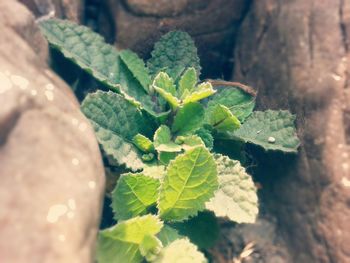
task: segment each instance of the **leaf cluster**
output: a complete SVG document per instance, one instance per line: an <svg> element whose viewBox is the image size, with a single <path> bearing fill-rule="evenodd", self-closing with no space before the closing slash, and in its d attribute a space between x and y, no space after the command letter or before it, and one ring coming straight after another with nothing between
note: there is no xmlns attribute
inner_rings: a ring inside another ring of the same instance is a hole
<svg viewBox="0 0 350 263"><path fill-rule="evenodd" d="M247 91L238 85L221 81L200 81L200 66L196 48L192 39L187 33L179 31L168 32L156 44L152 56L146 63L130 50L118 51L104 42L102 38L87 28L67 21L54 19L41 22L41 30L52 46L59 50L111 91L99 91L87 95L80 108L92 124L103 153L113 165L124 167L128 172L121 175L112 194L112 207L117 224L100 232L97 253L97 262L141 262L145 260L152 262L207 262L201 251L213 245L218 236L217 217L223 217L236 223L253 223L258 213L257 190L251 177L238 161L217 152L215 140L226 140L257 145L267 150L277 150L285 152L296 152L299 142L295 132L293 115L286 111L253 111L255 104L255 94Z"/></svg>

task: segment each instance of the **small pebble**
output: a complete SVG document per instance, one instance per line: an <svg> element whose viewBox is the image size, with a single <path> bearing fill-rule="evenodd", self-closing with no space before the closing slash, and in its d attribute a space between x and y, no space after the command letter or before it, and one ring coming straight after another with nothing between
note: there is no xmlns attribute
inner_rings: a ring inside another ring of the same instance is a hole
<svg viewBox="0 0 350 263"><path fill-rule="evenodd" d="M269 143L275 143L276 139L273 137L269 137L268 140Z"/></svg>

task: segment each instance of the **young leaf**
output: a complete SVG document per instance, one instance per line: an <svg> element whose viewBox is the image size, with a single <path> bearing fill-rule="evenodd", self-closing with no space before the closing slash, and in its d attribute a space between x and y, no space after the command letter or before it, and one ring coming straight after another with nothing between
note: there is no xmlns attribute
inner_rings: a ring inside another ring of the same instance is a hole
<svg viewBox="0 0 350 263"><path fill-rule="evenodd" d="M178 155L177 154L176 152L159 152L158 154L158 158L161 164L164 165L168 165L171 160L176 159L174 158Z"/></svg>
<svg viewBox="0 0 350 263"><path fill-rule="evenodd" d="M218 186L218 181L215 161L209 151L203 147L196 147L178 156L170 162L160 190L160 194L158 202L159 213L161 218L165 220L178 221L184 220L191 216L196 215L198 211L204 210L205 202L210 200Z"/></svg>
<svg viewBox="0 0 350 263"><path fill-rule="evenodd" d="M268 110L264 112L257 111L252 114L241 127L241 128L232 133L233 136L245 142L253 143L262 147L266 150L277 150L287 152L296 153L300 143L296 134L295 125L294 127L295 116L286 111L276 111Z"/></svg>
<svg viewBox="0 0 350 263"><path fill-rule="evenodd" d="M194 89L198 79L197 78L197 74L195 68L191 67L190 69L189 67L181 77L179 81L179 91L178 89L179 97L181 97L183 99L184 92L187 91L189 95Z"/></svg>
<svg viewBox="0 0 350 263"><path fill-rule="evenodd" d="M146 235L142 241L139 248L141 254L147 261L151 262L156 259L158 254L160 253L162 248L163 248L161 241L156 237L152 235Z"/></svg>
<svg viewBox="0 0 350 263"><path fill-rule="evenodd" d="M197 217L190 218L189 220L171 225L177 230L179 234L189 237L190 241L196 245L201 249L207 249L213 247L219 237L219 225L215 216L213 212L209 211L205 211L198 213Z"/></svg>
<svg viewBox="0 0 350 263"><path fill-rule="evenodd" d="M231 112L228 108L222 105L219 104L214 107L206 110L209 111L210 109L210 112L206 112L206 117L208 120L209 124L215 128L218 132L231 132L237 129L241 126L240 122Z"/></svg>
<svg viewBox="0 0 350 263"><path fill-rule="evenodd" d="M197 54L197 50L192 39L187 33L179 31L172 31L162 36L159 41L155 44L154 49L151 54L152 57L148 60L147 65L150 70L151 74L156 75L159 71L164 71L171 77L176 81L185 68L192 67L196 68L198 77L200 72L200 66L199 59Z"/></svg>
<svg viewBox="0 0 350 263"><path fill-rule="evenodd" d="M205 147L205 145L201 138L199 136L195 135L191 135L189 136L180 136L176 138L176 142L180 144L181 144L182 149L186 150L184 151L191 149L195 147L201 146Z"/></svg>
<svg viewBox="0 0 350 263"><path fill-rule="evenodd" d="M139 58L137 54L129 50L124 50L119 53L119 55L121 59L133 75L138 81L146 92L148 93L149 91L149 85L151 84L151 80L149 74L149 70L145 66L144 61L140 58Z"/></svg>
<svg viewBox="0 0 350 263"><path fill-rule="evenodd" d="M179 107L180 103L180 100L169 92L168 92L161 88L154 86L153 85L154 90L161 95L161 97L165 99L170 105L174 110Z"/></svg>
<svg viewBox="0 0 350 263"><path fill-rule="evenodd" d="M143 165L141 158L137 149L131 142L132 138L138 133L142 133L146 135L151 133L147 120L137 108L128 101L124 99L121 95L111 92L96 91L98 92L90 94L82 101L81 109L85 115L93 125L96 133L97 138L103 149L107 155L120 165L124 165L128 168L135 170L141 169Z"/></svg>
<svg viewBox="0 0 350 263"><path fill-rule="evenodd" d="M206 203L206 208L214 212L218 217L227 217L231 220L238 223L254 223L258 213L258 203L257 190L251 177L246 172L239 162L223 155L217 154L216 153L215 158L217 164L217 168L219 176L219 188L216 192L214 197L210 201Z"/></svg>
<svg viewBox="0 0 350 263"><path fill-rule="evenodd" d="M146 176L141 173L135 174L128 173L121 175L115 188L112 193L112 208L115 214L116 219L121 219L125 220L139 215L143 215L147 213L147 209L151 206L155 204L158 198L158 189L160 185L159 180Z"/></svg>
<svg viewBox="0 0 350 263"><path fill-rule="evenodd" d="M179 108L174 120L172 127L172 131L173 133L177 133L179 135L184 135L189 134L193 132L202 126L204 119L204 110L203 106L199 103L197 102L193 102L195 103L189 103Z"/></svg>
<svg viewBox="0 0 350 263"><path fill-rule="evenodd" d="M176 240L163 249L156 260L152 261L155 263L177 263L181 262L188 263L207 263L206 259L202 253L198 251L197 247L193 244L187 239L183 238L184 239L180 239Z"/></svg>
<svg viewBox="0 0 350 263"><path fill-rule="evenodd" d="M183 149L182 148L181 146L172 141L170 128L165 125L161 125L156 131L154 135L154 145L157 151L162 152L179 152Z"/></svg>
<svg viewBox="0 0 350 263"><path fill-rule="evenodd" d="M183 238L183 236L179 234L177 230L165 224L162 229L158 234L157 236L159 240L161 240L162 243L164 247L168 245L177 239Z"/></svg>
<svg viewBox="0 0 350 263"><path fill-rule="evenodd" d="M184 104L186 104L192 102L196 102L203 99L208 97L212 95L216 92L213 88L211 84L209 82L206 82L199 84L195 90L184 98L183 103Z"/></svg>
<svg viewBox="0 0 350 263"><path fill-rule="evenodd" d="M97 261L100 263L122 262L135 263L141 263L143 259L139 249L142 242L147 235L154 236L159 233L163 225L163 224L156 216L150 215L145 215L147 216L138 217L122 222L106 230L100 231L99 236L97 250Z"/></svg>
<svg viewBox="0 0 350 263"><path fill-rule="evenodd" d="M170 78L168 74L164 72L160 72L155 78L153 82L153 87L156 87L162 89L167 92L174 96L176 96L176 88L174 82L172 78Z"/></svg>
<svg viewBox="0 0 350 263"><path fill-rule="evenodd" d="M209 112L219 104L220 104L229 108L233 115L237 117L243 123L247 117L252 113L255 106L255 97L254 95L244 91L238 87L230 86L224 86L216 85L214 87L217 92L209 98L209 102L207 104L208 109L206 110Z"/></svg>
<svg viewBox="0 0 350 263"><path fill-rule="evenodd" d="M146 153L153 152L155 151L154 145L153 145L152 141L145 136L141 134L137 134L133 137L132 141L137 148Z"/></svg>

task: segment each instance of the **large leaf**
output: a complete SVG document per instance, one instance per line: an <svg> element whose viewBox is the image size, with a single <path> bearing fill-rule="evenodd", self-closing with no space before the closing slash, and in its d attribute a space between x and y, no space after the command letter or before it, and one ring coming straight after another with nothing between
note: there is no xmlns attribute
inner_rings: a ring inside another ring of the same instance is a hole
<svg viewBox="0 0 350 263"><path fill-rule="evenodd" d="M128 219L139 215L143 215L147 213L147 209L156 203L158 196L158 189L160 185L159 180L146 176L141 173L135 174L127 173L129 174L124 174L120 177L116 186L112 193L112 208L115 214L115 219Z"/></svg>
<svg viewBox="0 0 350 263"><path fill-rule="evenodd" d="M219 188L216 192L214 197L210 201L206 203L206 208L213 211L218 217L226 217L235 222L240 223L254 223L258 213L258 203L257 190L251 177L240 164L239 161L233 160L223 155L217 154L216 153L215 158L217 164L217 168L219 176Z"/></svg>
<svg viewBox="0 0 350 263"><path fill-rule="evenodd" d="M67 20L51 19L40 22L40 26L41 30L51 45L61 51L64 56L71 60L98 80L113 90L122 93L127 98L140 104L149 112L154 115L159 115L153 110L154 106L151 97L147 94L148 86L151 80L148 76L148 71L143 62L135 53L127 50L119 52L112 46L107 44L101 36L95 33L87 27L78 25Z"/></svg>
<svg viewBox="0 0 350 263"><path fill-rule="evenodd" d="M192 102L194 103L189 103L179 108L173 122L172 129L173 132L178 134L179 135L184 135L189 134L200 128L202 126L204 119L204 109L203 107L200 103L196 102Z"/></svg>
<svg viewBox="0 0 350 263"><path fill-rule="evenodd" d="M156 260L152 261L155 263L206 263L207 261L203 254L199 252L197 248L194 244L190 243L188 239L184 238L185 239L180 239L176 240L163 249Z"/></svg>
<svg viewBox="0 0 350 263"><path fill-rule="evenodd" d="M245 142L253 143L262 147L267 150L279 150L285 152L289 152L296 153L300 143L296 134L296 130L294 124L295 116L286 111L276 111L268 110L264 112L257 111L252 114L241 127L241 128L232 133L233 136Z"/></svg>
<svg viewBox="0 0 350 263"><path fill-rule="evenodd" d="M209 151L203 147L198 147L187 151L183 154L176 157L169 165L160 190L160 194L158 203L159 213L162 219L166 220L177 221L185 220L189 217L197 214L197 212L202 210L205 208L205 204L213 195L218 186L218 180L215 161Z"/></svg>
<svg viewBox="0 0 350 263"><path fill-rule="evenodd" d="M217 92L209 98L206 112L210 113L216 106L216 105L220 104L229 108L233 115L237 117L243 123L247 117L252 113L255 105L255 93L245 91L241 88L234 86L225 86L212 84Z"/></svg>
<svg viewBox="0 0 350 263"><path fill-rule="evenodd" d="M97 261L100 263L119 263L123 262L134 263L140 263L143 259L139 249L142 242L146 236L154 236L159 233L163 225L161 221L156 216L150 215L145 215L147 216L138 217L122 222L106 230L100 231L97 250Z"/></svg>
<svg viewBox="0 0 350 263"><path fill-rule="evenodd" d="M82 103L81 108L83 112L91 122L93 124L96 134L98 140L106 154L115 161L118 165L124 165L128 168L135 170L141 169L143 165L138 149L131 143L132 138L138 133L142 133L146 135L151 133L147 120L141 112L133 105L129 101L125 100L122 96L112 92L106 92L98 91L95 93L89 94Z"/></svg>
<svg viewBox="0 0 350 263"><path fill-rule="evenodd" d="M171 77L175 80L177 80L185 69L192 67L196 69L198 76L200 72L200 66L199 59L197 53L197 49L192 39L187 33L179 31L172 31L162 36L160 40L155 44L154 49L151 54L153 56L149 59L147 64L150 70L151 74L156 75L158 72L163 71L167 73Z"/></svg>
<svg viewBox="0 0 350 263"><path fill-rule="evenodd" d="M215 216L211 211L204 211L199 213L196 217L190 218L189 220L171 225L177 230L179 234L189 237L190 241L195 244L201 249L207 249L214 246L219 236L219 225Z"/></svg>

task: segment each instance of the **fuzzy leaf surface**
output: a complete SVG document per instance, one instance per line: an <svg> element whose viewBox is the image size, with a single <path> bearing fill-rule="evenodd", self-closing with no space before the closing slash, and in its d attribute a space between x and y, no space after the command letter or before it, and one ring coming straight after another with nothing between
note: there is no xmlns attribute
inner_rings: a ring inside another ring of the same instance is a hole
<svg viewBox="0 0 350 263"><path fill-rule="evenodd" d="M121 93L131 101L141 104L143 108L156 116L157 114L154 110L154 104L151 98L147 93L150 78L148 75L148 71L143 62L134 52L126 50L119 52L112 46L106 43L102 37L87 27L76 24L67 20L54 19L51 19L40 22L40 27L42 32L52 46L58 49L64 56L72 61L90 74L99 81L113 90Z"/></svg>
<svg viewBox="0 0 350 263"><path fill-rule="evenodd" d="M158 198L158 189L160 185L159 180L146 176L141 173L135 174L128 173L121 175L115 188L112 193L112 208L114 213L117 220L121 219L123 220L138 216L146 214L149 207L155 204Z"/></svg>
<svg viewBox="0 0 350 263"><path fill-rule="evenodd" d="M163 225L163 224L156 216L150 215L145 215L147 216L138 217L124 221L112 227L102 231L99 234L97 250L97 261L100 263L119 263L121 262L138 263L142 262L143 258L139 249L142 242L147 235L154 236L159 233Z"/></svg>
<svg viewBox="0 0 350 263"><path fill-rule="evenodd" d="M195 134L201 138L207 148L210 150L213 148L214 144L214 139L210 130L205 127L201 127L201 128L195 131Z"/></svg>
<svg viewBox="0 0 350 263"><path fill-rule="evenodd" d="M296 153L300 143L296 134L296 130L294 124L295 120L295 116L288 111L279 110L281 111L268 110L263 112L259 111L254 112L239 129L231 134L244 142L248 142L262 147L266 150L277 150L287 152Z"/></svg>
<svg viewBox="0 0 350 263"><path fill-rule="evenodd" d="M158 258L154 261L152 262L157 263L207 263L206 259L202 253L198 251L197 247L193 244L186 238L182 238L184 239L180 239L176 240L163 249L160 254Z"/></svg>
<svg viewBox="0 0 350 263"><path fill-rule="evenodd" d="M216 192L214 197L210 201L206 203L206 208L214 212L219 217L226 217L235 222L240 223L254 223L258 213L258 203L257 190L251 177L240 164L239 161L233 160L226 156L218 154L216 154L215 159L217 164L217 168L219 176L219 188Z"/></svg>
<svg viewBox="0 0 350 263"><path fill-rule="evenodd" d="M206 111L209 113L211 111L216 107L216 105L220 104L227 107L232 113L235 116L243 123L247 117L252 113L255 106L255 96L249 93L248 93L237 87L231 86L214 86L216 93L210 97L208 102Z"/></svg>
<svg viewBox="0 0 350 263"><path fill-rule="evenodd" d="M172 31L162 36L159 41L155 44L154 49L151 54L152 57L149 59L147 64L150 71L152 75L156 75L159 71L165 71L172 79L177 80L185 69L191 67L195 68L199 77L200 70L200 65L199 58L197 54L197 49L192 39L187 33L179 31Z"/></svg>
<svg viewBox="0 0 350 263"><path fill-rule="evenodd" d="M172 131L177 134L180 135L185 135L193 132L202 126L202 125L204 121L204 109L203 107L200 103L196 102L192 102L194 103L189 103L179 108L174 120L172 127Z"/></svg>
<svg viewBox="0 0 350 263"><path fill-rule="evenodd" d="M95 93L89 94L82 103L81 108L83 112L93 125L98 141L107 155L115 160L117 164L124 165L128 168L135 170L141 169L143 165L138 149L130 142L137 133L146 134L150 133L149 125L147 125L147 120L141 112L136 107L126 100L120 95L110 91L108 92L98 91Z"/></svg>
<svg viewBox="0 0 350 263"><path fill-rule="evenodd" d="M214 194L218 186L218 180L216 166L214 159L208 150L204 147L197 147L187 151L183 154L177 156L175 159L170 162L160 190L160 194L158 202L159 213L161 218L165 220L176 221L181 221L197 214L197 212L202 210L205 208L205 204Z"/></svg>

